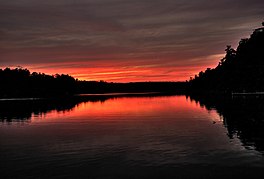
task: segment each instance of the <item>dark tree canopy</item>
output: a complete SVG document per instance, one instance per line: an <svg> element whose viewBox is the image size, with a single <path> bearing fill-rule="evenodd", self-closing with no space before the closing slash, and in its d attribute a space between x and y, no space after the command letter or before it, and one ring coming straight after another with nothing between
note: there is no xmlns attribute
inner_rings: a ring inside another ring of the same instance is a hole
<svg viewBox="0 0 264 179"><path fill-rule="evenodd" d="M244 91L249 92L264 91L264 27L256 29L248 39L247 38L241 39L238 46L236 50L229 46L225 49L226 53L225 57L221 60L216 68L212 69L208 69L204 72L200 72L195 78L190 80L189 83L191 90L197 92L205 93L210 92L223 93L240 92Z"/></svg>
<svg viewBox="0 0 264 179"><path fill-rule="evenodd" d="M0 97L22 97L20 96L27 97L32 96L36 97L41 96L56 96L72 94L74 93L76 85L75 79L71 76L62 74L62 75L57 74L55 75L47 75L43 73L35 73L37 72L30 73L29 69L17 68L14 69L6 68L4 70L0 69Z"/></svg>
<svg viewBox="0 0 264 179"><path fill-rule="evenodd" d="M88 93L111 93L144 92L167 92L165 93L177 92L182 93L185 88L186 84L185 82L149 82L127 83L109 83L102 81L81 81L74 78L68 75L63 74L49 75L43 73L39 73L35 72L31 73L29 70L21 68L10 69L9 67L4 69L0 69L0 98L11 97L62 97L66 95L70 95Z"/></svg>

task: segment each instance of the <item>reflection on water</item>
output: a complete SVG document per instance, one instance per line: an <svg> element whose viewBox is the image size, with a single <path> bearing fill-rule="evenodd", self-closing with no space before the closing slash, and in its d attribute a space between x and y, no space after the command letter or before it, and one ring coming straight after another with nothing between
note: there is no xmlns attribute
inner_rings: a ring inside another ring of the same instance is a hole
<svg viewBox="0 0 264 179"><path fill-rule="evenodd" d="M246 148L251 150L253 149L259 151L264 154L264 99L259 96L238 96L231 98L220 98L212 97L214 98L198 97L197 96L190 99L197 101L201 106L205 106L209 110L216 109L218 114L223 118L223 123L227 129L228 135L231 139L235 137L239 138L243 144Z"/></svg>
<svg viewBox="0 0 264 179"><path fill-rule="evenodd" d="M30 178L62 178L66 177L105 178L176 178L234 178L241 177L259 178L263 177L264 162L263 154L263 120L264 106L261 99L222 99L176 96L160 96L158 97L126 97L114 98L108 97L82 100L82 98L63 100L0 101L0 141L1 175L5 177L17 178L23 176Z"/></svg>
<svg viewBox="0 0 264 179"><path fill-rule="evenodd" d="M33 116L41 116L51 112L52 111L61 112L65 112L70 110L79 102L73 100L67 101L42 100L40 99L38 100L4 100L0 101L0 120L3 122L26 121L31 120L32 115Z"/></svg>

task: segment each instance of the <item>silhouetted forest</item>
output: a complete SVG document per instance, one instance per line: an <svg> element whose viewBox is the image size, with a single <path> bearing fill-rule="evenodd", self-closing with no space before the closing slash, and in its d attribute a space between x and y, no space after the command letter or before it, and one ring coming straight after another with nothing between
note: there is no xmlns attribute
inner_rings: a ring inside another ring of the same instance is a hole
<svg viewBox="0 0 264 179"><path fill-rule="evenodd" d="M186 86L185 82L147 82L125 83L109 83L102 81L82 81L75 79L69 75L61 74L51 75L47 75L43 73L30 72L29 70L21 68L10 69L9 67L4 69L0 69L0 98L17 97L52 97L71 96L75 94L94 93L116 93L120 92L124 93L135 92L154 92L173 93L177 92L179 93L183 93Z"/></svg>
<svg viewBox="0 0 264 179"><path fill-rule="evenodd" d="M77 92L78 94L87 93L131 93L152 92L173 93L181 94L184 94L186 86L186 82L140 82L120 83L110 83L104 82L82 81L78 81L77 83L78 89L77 87Z"/></svg>
<svg viewBox="0 0 264 179"><path fill-rule="evenodd" d="M72 76L62 74L62 75L57 74L55 75L47 75L43 73L35 73L37 72L30 73L30 71L26 69L18 68L14 69L6 68L4 70L0 69L0 97L41 97L59 96L75 94L74 93L76 90L76 81Z"/></svg>
<svg viewBox="0 0 264 179"><path fill-rule="evenodd" d="M192 79L190 79L189 83L190 91L198 93L206 93L210 92L217 93L245 92L251 92L264 91L264 27L260 27L262 28L255 29L252 35L248 38L241 39L238 46L236 50L229 46L225 49L226 53L225 57L221 60L216 68L212 69L209 68L204 71L202 71ZM261 24L264 26L264 23Z"/></svg>

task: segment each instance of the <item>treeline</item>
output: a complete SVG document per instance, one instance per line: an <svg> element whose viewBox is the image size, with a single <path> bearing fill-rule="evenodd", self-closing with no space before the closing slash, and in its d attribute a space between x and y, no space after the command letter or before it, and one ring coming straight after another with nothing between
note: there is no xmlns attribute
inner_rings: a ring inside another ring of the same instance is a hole
<svg viewBox="0 0 264 179"><path fill-rule="evenodd" d="M37 72L30 73L30 71L26 69L20 68L10 69L9 67L4 69L0 69L0 97L42 97L57 96L70 95L75 93L76 89L76 80L72 77L68 75L60 74L53 75L49 75L42 73L35 73Z"/></svg>
<svg viewBox="0 0 264 179"><path fill-rule="evenodd" d="M77 93L81 94L84 93L134 93L149 92L153 92L174 93L179 93L183 94L185 91L186 87L186 83L184 82L140 82L120 83L111 83L100 81L102 82L90 81L77 81Z"/></svg>
<svg viewBox="0 0 264 179"><path fill-rule="evenodd" d="M30 72L29 70L21 68L10 69L9 67L4 69L0 69L0 98L17 97L58 97L71 96L75 94L94 93L131 93L147 92L180 93L184 93L186 85L186 83L182 82L147 82L125 83L110 83L102 81L81 81L72 77L68 75L63 74L49 75L42 73Z"/></svg>
<svg viewBox="0 0 264 179"><path fill-rule="evenodd" d="M253 33L249 38L241 39L238 46L236 50L229 46L225 49L226 53L225 57L221 60L216 68L212 69L208 68L206 71L202 71L192 79L190 79L189 83L190 91L198 93L206 93L210 92L215 93L247 92L264 91L264 29L263 27L255 29ZM264 23L261 24L264 26Z"/></svg>

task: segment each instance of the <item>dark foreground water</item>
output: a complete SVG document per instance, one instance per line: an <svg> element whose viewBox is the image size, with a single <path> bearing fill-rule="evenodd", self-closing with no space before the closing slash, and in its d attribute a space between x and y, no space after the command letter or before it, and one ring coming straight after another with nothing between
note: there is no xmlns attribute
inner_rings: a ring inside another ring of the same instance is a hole
<svg viewBox="0 0 264 179"><path fill-rule="evenodd" d="M248 107L234 107L217 104L206 104L181 96L170 96L168 97L124 97L98 101L76 102L69 104L58 105L35 102L2 102L0 113L1 122L0 127L0 178L6 178L146 178L264 178L263 134L262 109L251 109L256 111L245 111Z"/></svg>

